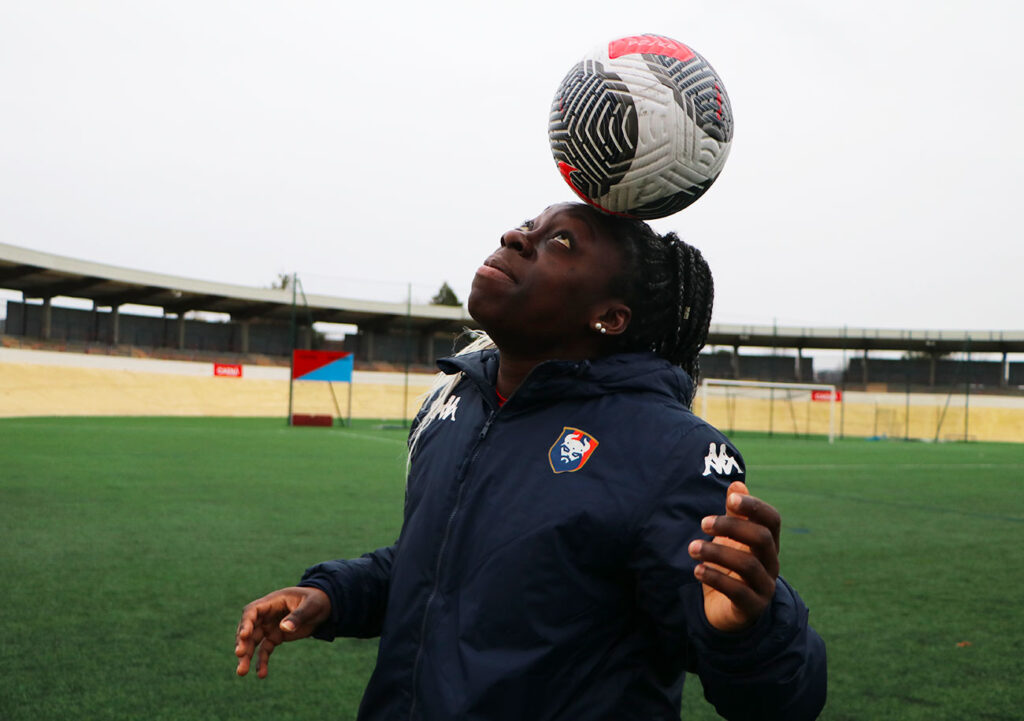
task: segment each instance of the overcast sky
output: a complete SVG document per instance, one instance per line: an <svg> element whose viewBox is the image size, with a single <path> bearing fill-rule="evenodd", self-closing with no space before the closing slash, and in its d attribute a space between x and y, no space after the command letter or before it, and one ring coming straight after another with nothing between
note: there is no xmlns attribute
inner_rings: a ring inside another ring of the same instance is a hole
<svg viewBox="0 0 1024 721"><path fill-rule="evenodd" d="M464 301L475 270L505 230L554 202L575 198L555 169L547 141L548 106L561 77L590 47L616 36L652 31L682 40L705 56L725 79L737 127L730 157L717 184L691 208L654 224L659 231L674 230L704 251L716 276L716 322L933 329L1024 330L1024 258L1018 197L1024 187L1024 25L1020 3L971 0L824 2L465 2L103 1L7 0L0 5L0 242L119 266L255 286L268 286L279 273L298 272L309 292L400 300L411 282L415 300L425 300L446 280Z"/></svg>

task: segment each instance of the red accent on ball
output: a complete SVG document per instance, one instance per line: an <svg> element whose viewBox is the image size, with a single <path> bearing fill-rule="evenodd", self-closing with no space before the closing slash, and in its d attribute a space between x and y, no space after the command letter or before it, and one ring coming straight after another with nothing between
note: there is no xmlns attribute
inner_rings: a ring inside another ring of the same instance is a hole
<svg viewBox="0 0 1024 721"><path fill-rule="evenodd" d="M623 55L639 53L648 53L673 57L683 62L687 62L695 57L695 53L689 48L680 42L662 36L646 35L640 35L617 39L609 42L608 53L610 59L614 59Z"/></svg>
<svg viewBox="0 0 1024 721"><path fill-rule="evenodd" d="M560 172L566 182L577 195L585 202L598 210L610 215L625 217L634 217L626 213L616 212L603 207L597 203L578 188L573 182L571 178L571 173L580 170L562 161L558 161L557 165Z"/></svg>

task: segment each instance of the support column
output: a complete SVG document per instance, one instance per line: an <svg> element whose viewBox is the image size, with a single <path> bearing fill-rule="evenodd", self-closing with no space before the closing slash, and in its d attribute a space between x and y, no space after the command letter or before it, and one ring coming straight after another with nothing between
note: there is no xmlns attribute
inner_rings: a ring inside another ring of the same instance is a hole
<svg viewBox="0 0 1024 721"><path fill-rule="evenodd" d="M420 365L432 363L431 355L432 335L427 331L417 331L412 362Z"/></svg>
<svg viewBox="0 0 1024 721"><path fill-rule="evenodd" d="M87 342L99 342L100 315L96 300L93 300L92 303L90 328L86 336Z"/></svg>
<svg viewBox="0 0 1024 721"><path fill-rule="evenodd" d="M50 297L43 298L41 328L41 338L44 340L50 340L52 333L52 306Z"/></svg>
<svg viewBox="0 0 1024 721"><path fill-rule="evenodd" d="M732 355L730 360L733 374L733 379L737 379L740 377L739 356L739 345L734 345Z"/></svg>
<svg viewBox="0 0 1024 721"><path fill-rule="evenodd" d="M1000 387L1006 387L1009 383L1009 369L1008 352L1004 351L1002 354L1002 370L1000 376L1000 381L999 383Z"/></svg>
<svg viewBox="0 0 1024 721"><path fill-rule="evenodd" d="M186 330L184 312L179 312L177 320L177 348L180 350L184 350L185 346L185 328Z"/></svg>
<svg viewBox="0 0 1024 721"><path fill-rule="evenodd" d="M250 320L244 320L239 323L240 343L240 352L244 354L249 353L249 340Z"/></svg>
<svg viewBox="0 0 1024 721"><path fill-rule="evenodd" d="M938 356L934 352L929 355L929 387L934 388L936 381L936 376Z"/></svg>
<svg viewBox="0 0 1024 721"><path fill-rule="evenodd" d="M119 305L114 304L111 308L111 323L110 344L115 346L119 344L120 340L119 333Z"/></svg>
<svg viewBox="0 0 1024 721"><path fill-rule="evenodd" d="M803 380L802 373L802 348L798 346L797 351L797 355L795 365L795 378L797 382L801 382Z"/></svg>
<svg viewBox="0 0 1024 721"><path fill-rule="evenodd" d="M863 353L862 376L862 383L867 386L869 382L869 378L868 363L869 352L867 348L865 348Z"/></svg>

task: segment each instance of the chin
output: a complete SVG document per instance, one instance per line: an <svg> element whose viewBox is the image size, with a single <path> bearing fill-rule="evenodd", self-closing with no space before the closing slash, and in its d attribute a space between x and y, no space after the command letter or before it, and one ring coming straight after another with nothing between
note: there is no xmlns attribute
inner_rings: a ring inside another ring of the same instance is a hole
<svg viewBox="0 0 1024 721"><path fill-rule="evenodd" d="M497 301L486 293L476 288L475 283L467 299L466 308L468 313L479 325L480 329L493 338L495 334L501 335L503 320L507 320L507 312L502 309Z"/></svg>
<svg viewBox="0 0 1024 721"><path fill-rule="evenodd" d="M487 331L487 327L494 324L487 322L492 320L497 310L494 306L494 303L487 303L487 297L483 294L471 289L469 296L466 300L466 312L468 312L470 317L480 325L481 330Z"/></svg>
<svg viewBox="0 0 1024 721"><path fill-rule="evenodd" d="M485 319L487 315L486 308L487 304L485 296L482 292L478 290L475 281L471 288L466 304L466 308L469 315L482 326L485 331L487 323Z"/></svg>

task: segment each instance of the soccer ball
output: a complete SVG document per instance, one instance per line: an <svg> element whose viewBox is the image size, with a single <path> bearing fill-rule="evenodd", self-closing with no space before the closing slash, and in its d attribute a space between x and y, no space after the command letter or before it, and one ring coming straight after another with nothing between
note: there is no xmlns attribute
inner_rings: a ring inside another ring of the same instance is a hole
<svg viewBox="0 0 1024 721"><path fill-rule="evenodd" d="M661 218L683 209L700 197L718 177L729 153L733 131L733 120L729 100L720 77L703 57L679 41L656 35L640 35L615 39L583 57L562 80L553 100L549 122L549 139L554 159L563 178L584 201L605 212L645 219Z"/></svg>

